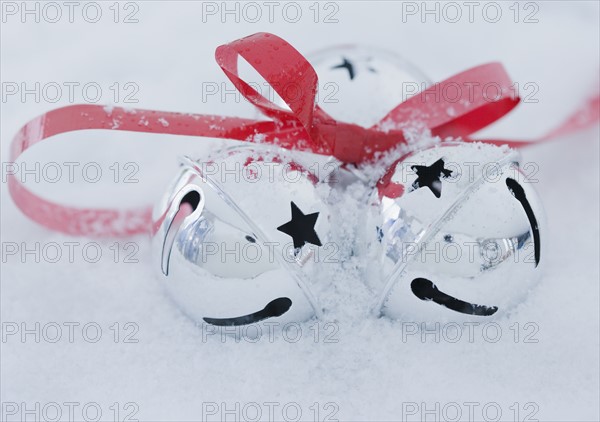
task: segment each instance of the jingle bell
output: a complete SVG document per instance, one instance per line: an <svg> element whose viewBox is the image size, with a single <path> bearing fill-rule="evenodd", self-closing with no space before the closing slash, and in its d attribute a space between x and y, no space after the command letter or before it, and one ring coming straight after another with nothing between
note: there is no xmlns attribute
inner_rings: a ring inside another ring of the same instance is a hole
<svg viewBox="0 0 600 422"><path fill-rule="evenodd" d="M183 312L198 322L221 326L241 326L266 321L283 324L305 320L321 313L308 284L315 260L311 258L328 239L328 213L316 189L314 176L308 171L279 153L256 147L235 147L207 161L194 161L184 157L179 174L154 212L155 230L153 246L166 291Z"/></svg>
<svg viewBox="0 0 600 422"><path fill-rule="evenodd" d="M367 127L375 124L392 109L413 95L427 88L432 83L425 74L406 60L392 52L376 48L347 45L327 48L308 55L307 58L317 73L319 80L318 104L334 119ZM276 103L280 106L286 106L280 98Z"/></svg>
<svg viewBox="0 0 600 422"><path fill-rule="evenodd" d="M367 247L375 264L371 272L380 271L380 292L374 309L376 313L405 321L435 322L454 321L477 321L501 316L521 302L538 279L544 259L542 245L544 241L543 214L540 200L519 165L519 156L514 150L485 144L445 142L424 150L414 152L393 164L386 175L380 180L371 199L368 229L372 235Z"/></svg>

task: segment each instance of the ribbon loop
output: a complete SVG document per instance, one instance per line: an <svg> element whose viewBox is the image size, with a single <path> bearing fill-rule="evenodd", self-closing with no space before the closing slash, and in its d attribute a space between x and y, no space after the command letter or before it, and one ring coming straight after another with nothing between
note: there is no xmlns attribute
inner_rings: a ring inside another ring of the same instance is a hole
<svg viewBox="0 0 600 422"><path fill-rule="evenodd" d="M504 68L500 63L489 63L469 69L441 82L437 83L402 103L387 114L373 129L380 130L391 122L396 123L400 122L417 121L423 124L430 129L432 134L444 138L448 136L459 137L465 137L487 126L511 111L520 101Z"/></svg>
<svg viewBox="0 0 600 422"><path fill-rule="evenodd" d="M218 64L232 82L245 98L253 104L265 115L279 122L297 121L306 131L309 136L313 133L313 117L318 80L316 73L308 61L294 48L284 40L272 34L266 33L257 33L217 48L215 55ZM269 84L290 108L290 112L278 106L258 92L238 75L238 55L245 59Z"/></svg>

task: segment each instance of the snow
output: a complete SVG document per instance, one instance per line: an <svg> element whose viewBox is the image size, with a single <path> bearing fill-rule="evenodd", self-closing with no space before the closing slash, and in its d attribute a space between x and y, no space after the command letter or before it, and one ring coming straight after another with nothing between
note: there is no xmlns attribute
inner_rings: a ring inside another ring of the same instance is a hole
<svg viewBox="0 0 600 422"><path fill-rule="evenodd" d="M20 420L24 409L46 409L51 420L51 403L58 403L64 420L68 420L68 403L75 402L75 419L81 420L84 406L102 408L102 420L123 420L129 413L134 419L156 421L227 420L252 419L257 408L263 419L292 420L300 407L303 420L415 420L452 420L458 410L462 420L494 420L495 411L501 408L501 420L600 421L599 308L599 133L597 127L524 150L523 162L534 163L536 187L545 205L549 237L544 279L521 306L493 326L460 327L461 339L454 341L455 325L428 332L416 322L373 318L368 311L374 296L366 285L366 263L353 254L351 239L360 223L358 202L365 198L365 188L356 184L336 197L338 222L333 234L341 240L339 253L346 262L324 265L317 283L325 317L272 335L222 336L190 322L166 297L157 280L148 238L96 240L66 237L46 230L29 221L14 205L3 182L2 187L1 362L2 420ZM101 104L138 108L255 117L252 106L230 94L203 97L203 82L221 84L227 80L213 59L215 46L262 30L279 34L304 54L334 44L362 43L396 51L436 81L483 62L502 61L523 95L539 101L528 101L481 135L496 138L526 138L540 136L558 124L598 86L600 11L596 2L536 2L538 23L514 23L510 2L500 3L504 17L497 23L484 22L479 11L473 24L464 15L459 23L420 21L420 16L403 16L401 3L338 2L337 23L322 22L334 7L320 4L319 23L315 23L309 3L301 3L303 18L297 23L286 22L277 8L270 24L266 5L260 23L221 21L221 16L208 14L207 7L221 8L221 2L137 2L139 23L114 23L110 3L100 3L104 16L97 24L86 23L76 9L74 23L68 23L66 5L60 23L26 21L11 15L1 27L1 81L26 82L28 87L56 82L65 88L58 103L18 95L3 97L0 127L2 156L7 158L10 141L22 124L45 111L71 103L65 82L78 81L73 103L84 102L82 86L91 81L102 87ZM75 182L41 183L32 189L56 200L93 206L133 206L155 202L177 170L177 155L201 157L231 142L146 135L105 136L76 134L37 146L22 157L29 162L98 162L105 176L96 184L84 183L77 171ZM128 161L137 164L136 183L121 183L130 172ZM35 330L38 322L41 340L29 333L21 340L22 328ZM53 244L58 244L64 255L52 264ZM120 21L135 10L121 2ZM140 89L123 102L133 91L123 88L130 81ZM534 95L524 87L530 81L538 86ZM521 4L521 20L532 11ZM58 325L63 337L52 343ZM98 326L103 334L93 343ZM302 330L297 342L293 329ZM22 256L22 250L40 250Z"/></svg>

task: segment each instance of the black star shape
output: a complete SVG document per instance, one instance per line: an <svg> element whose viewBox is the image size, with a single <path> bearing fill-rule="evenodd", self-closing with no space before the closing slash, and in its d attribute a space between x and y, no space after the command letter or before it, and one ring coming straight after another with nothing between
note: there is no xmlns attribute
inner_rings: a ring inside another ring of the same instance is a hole
<svg viewBox="0 0 600 422"><path fill-rule="evenodd" d="M331 69L335 69L344 68L348 70L349 76L351 80L353 80L355 76L354 66L349 60L344 57L343 58L343 62L340 64L332 67Z"/></svg>
<svg viewBox="0 0 600 422"><path fill-rule="evenodd" d="M416 165L411 167L417 174L417 178L412 185L411 191L423 187L427 186L436 197L440 199L441 193L441 184L440 177L449 177L452 173L452 171L444 168L444 163L443 159L436 160L436 162L429 166L420 166Z"/></svg>
<svg viewBox="0 0 600 422"><path fill-rule="evenodd" d="M296 205L292 200L291 205L292 219L288 222L278 227L277 230L287 234L293 238L294 249L298 249L305 245L306 242L318 246L322 246L317 234L314 229L319 214L318 212L306 215L296 206Z"/></svg>

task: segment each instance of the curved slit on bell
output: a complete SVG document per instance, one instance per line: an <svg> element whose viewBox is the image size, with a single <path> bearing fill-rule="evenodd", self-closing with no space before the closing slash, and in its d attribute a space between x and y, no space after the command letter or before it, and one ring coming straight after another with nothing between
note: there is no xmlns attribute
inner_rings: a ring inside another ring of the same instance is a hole
<svg viewBox="0 0 600 422"><path fill-rule="evenodd" d="M540 258L540 241L539 230L537 220L523 188L517 181L511 178L506 178L506 184L509 190L512 194L522 205L529 221L533 233L534 243L535 265L537 268Z"/></svg>
<svg viewBox="0 0 600 422"><path fill-rule="evenodd" d="M214 318L204 317L203 320L207 323L219 326L235 326L246 325L258 322L268 318L281 316L289 310L292 304L292 300L286 297L281 297L270 302L261 310L254 313L238 317L230 318Z"/></svg>
<svg viewBox="0 0 600 422"><path fill-rule="evenodd" d="M165 239L162 252L162 269L164 274L168 276L170 258L171 252L176 235L184 218L188 216L196 210L201 200L201 196L199 192L195 190L191 190L185 194L178 204L178 208L169 225L165 234ZM187 204L192 210L186 213L182 212L182 205Z"/></svg>
<svg viewBox="0 0 600 422"><path fill-rule="evenodd" d="M194 211L195 211L200 201L200 193L194 190L191 190L184 196L180 202L180 208L182 204L187 204L191 206L193 212Z"/></svg>
<svg viewBox="0 0 600 422"><path fill-rule="evenodd" d="M426 301L432 301L437 304L444 306L449 309L465 314L481 316L489 316L494 314L499 309L494 306L490 307L483 305L472 304L455 298L439 290L435 284L424 278L415 278L411 284L411 289L414 295L420 299Z"/></svg>

